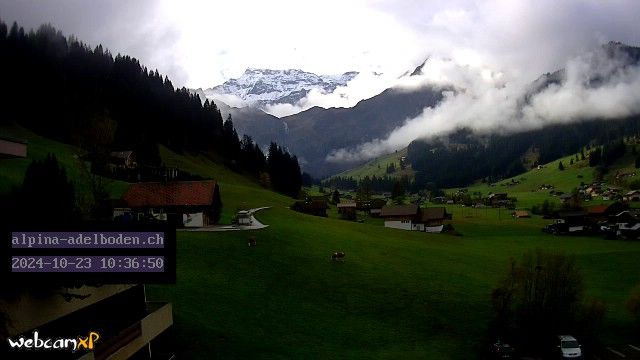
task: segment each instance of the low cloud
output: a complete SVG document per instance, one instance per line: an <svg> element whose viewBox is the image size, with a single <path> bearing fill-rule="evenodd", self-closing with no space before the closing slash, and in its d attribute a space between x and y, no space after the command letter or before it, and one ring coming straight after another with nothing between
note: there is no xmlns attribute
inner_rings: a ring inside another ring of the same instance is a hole
<svg viewBox="0 0 640 360"><path fill-rule="evenodd" d="M313 107L318 106L323 108L340 107L353 107L361 100L370 98L380 93L393 85L396 79L397 75L389 74L379 74L372 72L360 73L344 86L339 86L332 92L325 92L320 89L313 89L302 99L295 104L282 103L269 105L265 107L264 111L278 117L282 117L298 113Z"/></svg>
<svg viewBox="0 0 640 360"><path fill-rule="evenodd" d="M640 113L640 69L637 64L631 66L627 57L619 52L611 58L602 48L566 62L560 84L552 84L530 95L529 100L525 102L526 95L532 90L532 83L507 78L503 73L482 67L462 66L450 60L430 59L425 66L427 72L417 80L411 80L417 84L449 85L456 90L444 92L444 98L437 106L425 108L419 117L406 120L403 126L396 128L385 139L377 139L349 149L335 149L325 159L330 162L345 162L367 160L403 148L415 139L426 139L446 134L461 128L468 128L477 133L497 132L509 133L539 128L549 124L566 123L591 119L616 119Z"/></svg>

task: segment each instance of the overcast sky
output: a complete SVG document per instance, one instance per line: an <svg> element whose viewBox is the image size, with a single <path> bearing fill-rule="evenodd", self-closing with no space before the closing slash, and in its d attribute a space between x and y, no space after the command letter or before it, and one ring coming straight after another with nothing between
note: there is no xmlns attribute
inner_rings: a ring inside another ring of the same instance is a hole
<svg viewBox="0 0 640 360"><path fill-rule="evenodd" d="M50 23L68 35L73 34L91 45L103 44L115 53L120 52L135 56L148 66L168 75L176 85L207 88L239 75L248 67L281 69L298 68L320 74L335 74L347 71L380 72L396 76L417 65L429 55L451 58L458 64L483 67L532 80L540 74L561 67L570 57L611 39L638 46L639 36L637 17L640 12L640 0L577 1L571 0L493 1L489 0L467 1L382 0L264 1L236 0L231 1L69 0L0 0L0 18L6 22L17 21L26 28L36 27L43 23Z"/></svg>

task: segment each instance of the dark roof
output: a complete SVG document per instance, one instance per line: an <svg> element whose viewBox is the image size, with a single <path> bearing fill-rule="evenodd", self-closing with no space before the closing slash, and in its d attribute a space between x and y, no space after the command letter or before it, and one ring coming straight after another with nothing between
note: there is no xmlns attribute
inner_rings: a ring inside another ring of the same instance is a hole
<svg viewBox="0 0 640 360"><path fill-rule="evenodd" d="M588 214L605 214L609 208L609 205L603 205L597 205L586 207L585 210L586 210Z"/></svg>
<svg viewBox="0 0 640 360"><path fill-rule="evenodd" d="M117 158L123 158L125 159L131 156L133 152L134 151L128 150L130 151L114 151L110 153L110 157Z"/></svg>
<svg viewBox="0 0 640 360"><path fill-rule="evenodd" d="M564 211L558 212L558 217L562 218L575 217L583 217L587 215L587 212L579 210L575 210L577 211Z"/></svg>
<svg viewBox="0 0 640 360"><path fill-rule="evenodd" d="M326 198L322 196L314 196L307 198L307 200L303 203L304 205L303 206L307 209L324 210L329 208L328 203Z"/></svg>
<svg viewBox="0 0 640 360"><path fill-rule="evenodd" d="M355 202L351 202L349 203L338 203L337 206L339 208L356 208L356 204Z"/></svg>
<svg viewBox="0 0 640 360"><path fill-rule="evenodd" d="M0 140L3 140L18 143L24 144L28 144L28 141L26 140L15 138L4 135L2 135L1 137L0 135Z"/></svg>
<svg viewBox="0 0 640 360"><path fill-rule="evenodd" d="M437 220L441 220L446 218L446 209L443 207L434 207L430 208L427 208L421 209L421 220L424 221Z"/></svg>
<svg viewBox="0 0 640 360"><path fill-rule="evenodd" d="M563 193L563 194L559 196L562 199L569 199L573 196L572 195L567 193Z"/></svg>
<svg viewBox="0 0 640 360"><path fill-rule="evenodd" d="M417 215L418 211L418 206L414 204L407 205L401 205L383 206L381 210L381 217L390 216L388 217L395 216L413 216Z"/></svg>
<svg viewBox="0 0 640 360"><path fill-rule="evenodd" d="M327 196L325 195L315 195L313 196L307 196L307 201L325 201L327 200Z"/></svg>
<svg viewBox="0 0 640 360"><path fill-rule="evenodd" d="M212 205L216 182L212 180L207 181L184 181L164 183L156 182L147 182L131 184L123 196L123 198L130 207L152 207L175 206L207 206Z"/></svg>

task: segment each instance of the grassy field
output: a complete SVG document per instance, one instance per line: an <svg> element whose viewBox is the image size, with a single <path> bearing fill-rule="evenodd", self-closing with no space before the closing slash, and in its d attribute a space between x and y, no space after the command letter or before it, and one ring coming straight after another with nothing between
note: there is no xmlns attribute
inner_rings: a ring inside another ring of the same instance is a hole
<svg viewBox="0 0 640 360"><path fill-rule="evenodd" d="M360 179L366 176L372 177L373 176L382 177L386 176L395 177L401 177L406 174L411 179L413 179L414 173L409 163L404 170L400 170L400 164L401 158L407 156L407 148L395 152L372 160L358 167L335 175L337 177L352 177L355 179ZM396 170L394 173L388 174L386 172L387 165L392 163L394 163Z"/></svg>
<svg viewBox="0 0 640 360"><path fill-rule="evenodd" d="M79 156L84 154L85 152L79 148L42 137L26 129L15 126L0 126L0 134L25 141L28 143L26 158L7 159L0 160L0 193L4 193L21 184L28 165L34 160L44 159L50 153L54 153L59 163L65 168L68 178L72 180L80 195L87 192L89 188L88 181L81 168L80 164ZM120 197L122 193L126 190L127 183L122 181L104 179L109 195L115 198Z"/></svg>
<svg viewBox="0 0 640 360"><path fill-rule="evenodd" d="M447 209L454 214L453 226L462 236L418 233L384 228L381 219L367 219L362 223L339 220L334 208L329 211L329 218L314 217L294 212L287 208L294 200L261 188L254 182L200 156L183 156L161 147L163 161L195 174L217 179L220 184L226 222L238 208L272 207L257 214L259 220L271 226L262 230L250 232L178 232L177 256L178 262L176 285L147 285L147 299L173 302L177 349L180 358L362 358L474 359L480 349L491 313L490 293L505 272L509 259L532 249L542 248L574 255L585 277L586 297L602 300L608 305L603 336L608 341L639 341L637 332L631 332L631 319L623 307L632 286L640 281L640 243L581 237L556 237L542 233L539 229L548 221L538 218L513 220L504 209L473 209L454 206ZM72 174L74 148L28 134L32 156L54 151ZM26 166L0 160L4 183L18 183ZM345 263L333 263L328 259L333 251L345 251ZM257 236L257 247L249 248L245 242L249 236ZM584 171L585 180L590 170L575 168L564 173ZM552 176L553 164L545 169ZM533 181L544 181L524 174Z"/></svg>
<svg viewBox="0 0 640 360"><path fill-rule="evenodd" d="M273 206L256 216L270 228L253 232L213 233L178 233L178 278L176 286L148 286L149 298L173 301L180 351L186 356L200 358L394 358L470 359L477 356L491 313L489 294L506 270L509 259L532 249L542 248L575 255L585 277L587 298L602 299L608 306L605 339L634 337L630 329L631 320L623 306L632 286L640 281L637 259L640 254L640 243L616 241L582 237L554 237L539 231L548 221L540 218L513 220L506 210L452 207L455 228L462 236L424 234L384 228L380 219L367 219L363 224L339 220L334 208L329 211L329 219L295 213L286 207L293 201L252 184L220 181L220 185L224 203L233 206ZM347 254L345 263L332 263L329 259L331 252L339 250ZM245 243L249 236L257 236L258 246L250 249ZM235 175L218 168L220 178Z"/></svg>
<svg viewBox="0 0 640 360"><path fill-rule="evenodd" d="M478 192L486 197L490 192L497 193L506 192L511 197L517 197L517 208L530 208L534 205L539 205L545 200L559 204L560 200L555 196L550 195L550 190L539 190L541 185L554 185L554 190L569 193L582 183L589 184L594 181L594 168L588 166L588 160L579 161L570 166L570 160L576 156L568 156L543 165L541 169L533 169L523 174L499 182L494 185L479 183L467 188L471 194ZM605 175L603 180L609 185L626 188L629 181L640 179L640 172L635 176L625 178L623 182L616 182L614 178L617 171L628 173L636 172L634 165L634 155L628 153L611 166L609 172ZM565 170L559 170L559 161L563 163ZM602 199L596 199L593 203L603 203ZM448 189L448 193L458 189Z"/></svg>
<svg viewBox="0 0 640 360"><path fill-rule="evenodd" d="M190 356L202 358L398 358L469 359L475 357L491 314L489 295L506 269L509 257L518 257L529 249L541 248L564 252L575 256L584 274L588 297L604 300L608 306L606 335L630 337L630 318L624 309L624 302L632 286L640 280L637 260L640 255L640 243L601 240L597 238L555 237L541 233L539 229L546 222L538 218L515 220L493 209L480 210L475 214L467 209L453 208L455 227L463 236L433 235L389 229L373 224L361 224L294 213L283 206L276 206L259 214L259 219L271 227L251 233L178 233L178 278L176 286L149 286L148 295L152 299L173 301L181 351ZM347 254L345 263L331 263L328 256L339 249ZM252 235L257 237L258 247L247 248L245 239Z"/></svg>

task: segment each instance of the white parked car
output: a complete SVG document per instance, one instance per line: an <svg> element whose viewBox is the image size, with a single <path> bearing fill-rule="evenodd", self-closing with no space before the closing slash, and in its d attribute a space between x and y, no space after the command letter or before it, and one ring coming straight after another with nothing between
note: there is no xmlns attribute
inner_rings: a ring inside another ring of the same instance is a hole
<svg viewBox="0 0 640 360"><path fill-rule="evenodd" d="M582 355L581 346L578 342L573 336L567 335L562 335L558 337L560 344L557 346L560 350L560 354L562 358L581 358Z"/></svg>

